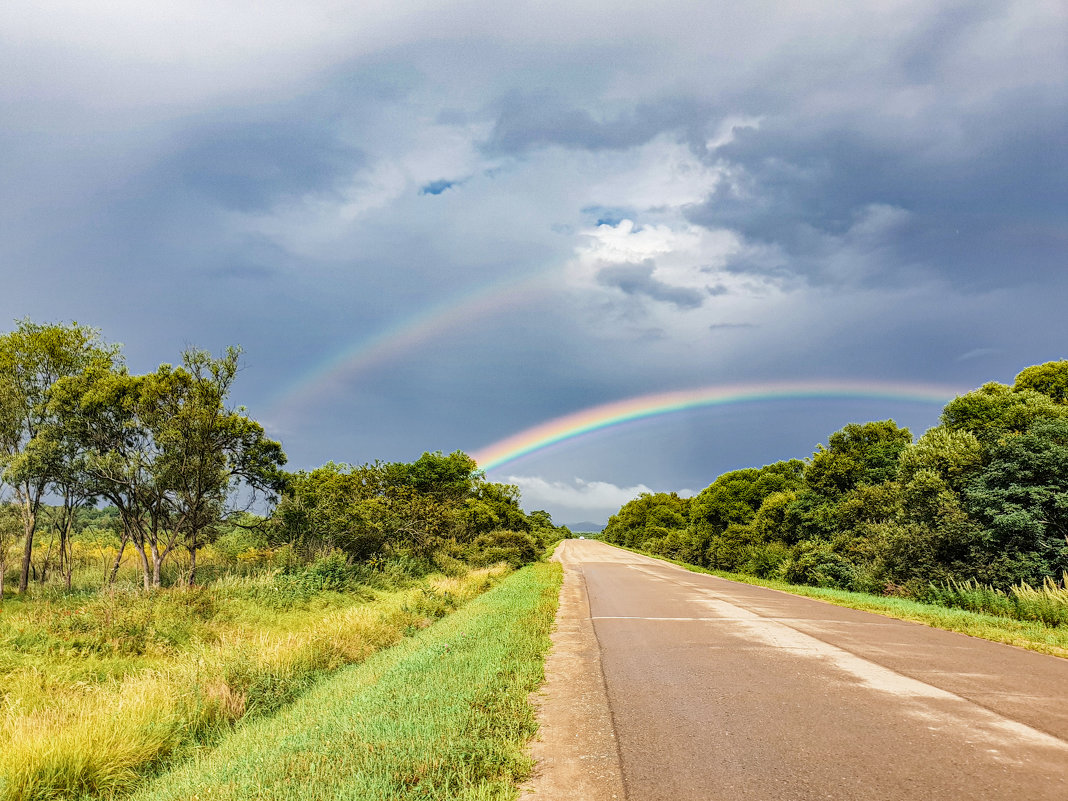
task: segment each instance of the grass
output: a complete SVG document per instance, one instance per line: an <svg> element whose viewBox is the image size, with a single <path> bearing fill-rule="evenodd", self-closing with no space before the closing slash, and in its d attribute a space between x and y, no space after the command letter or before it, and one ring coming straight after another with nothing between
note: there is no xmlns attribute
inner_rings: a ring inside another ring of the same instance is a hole
<svg viewBox="0 0 1068 801"><path fill-rule="evenodd" d="M1038 621L1051 627L1068 626L1068 572L1066 572L1060 585L1048 576L1042 586L1032 587L1025 583L1012 587L1008 592L974 581L954 582L930 586L925 599L941 605L1021 620Z"/></svg>
<svg viewBox="0 0 1068 801"><path fill-rule="evenodd" d="M76 594L6 603L0 618L0 798L5 801L108 796L132 790L150 773L227 733L236 721L276 712L327 675L419 631L495 584L508 568L474 570L457 577L431 576L403 589L306 592L281 604L271 576L232 581L215 587L150 593Z"/></svg>
<svg viewBox="0 0 1068 801"><path fill-rule="evenodd" d="M517 783L529 775L531 764L524 750L537 725L528 697L543 678L543 658L556 608L562 569L556 563L537 563L517 572L451 616L398 645L325 679L280 714L243 724L213 748L154 781L135 796L136 801L282 799L306 801L345 799L407 801L417 799L514 799L518 794Z"/></svg>
<svg viewBox="0 0 1068 801"><path fill-rule="evenodd" d="M837 605L875 613L898 619L905 620L1061 657L1068 658L1068 627L1047 624L1040 619L1020 620L980 611L951 607L894 596L882 596L845 590L791 584L780 580L758 578L751 575L707 569L624 546L615 546L675 564L692 572L703 573L743 583L764 587L824 601Z"/></svg>

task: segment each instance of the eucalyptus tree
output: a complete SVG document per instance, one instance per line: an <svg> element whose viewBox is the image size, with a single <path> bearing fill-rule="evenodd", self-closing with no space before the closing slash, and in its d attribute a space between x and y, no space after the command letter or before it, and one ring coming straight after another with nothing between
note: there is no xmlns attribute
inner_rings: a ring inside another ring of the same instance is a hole
<svg viewBox="0 0 1068 801"><path fill-rule="evenodd" d="M63 451L54 435L58 423L48 401L56 382L64 378L77 375L88 368L111 369L118 357L118 347L102 343L98 330L76 324L37 324L25 319L18 322L15 330L0 336L0 480L11 488L20 513L23 532L23 550L18 592L25 592L28 586L36 528L42 501L56 477L63 469Z"/></svg>
<svg viewBox="0 0 1068 801"><path fill-rule="evenodd" d="M152 423L154 435L160 450L160 469L170 497L173 534L181 538L191 555L190 584L195 581L197 552L205 532L215 527L225 512L228 500L235 498L241 487L275 501L284 484L283 466L286 458L279 443L267 438L261 425L247 416L243 410L228 406L227 401L238 373L240 350L230 347L224 356L214 359L208 351L192 348L183 353L183 365L172 372L173 380L169 390L161 395Z"/></svg>
<svg viewBox="0 0 1068 801"><path fill-rule="evenodd" d="M270 493L279 490L285 457L279 444L268 439L262 427L239 410L226 405L238 367L239 350L230 349L224 357L215 360L206 351L188 349L179 367L164 363L153 373L137 376L122 370L93 368L59 382L54 393L54 409L78 444L92 491L117 507L125 537L138 553L145 589L161 586L161 565L176 548L185 545L194 556L190 582L195 578L195 555L203 532L218 522L227 501L239 484Z"/></svg>

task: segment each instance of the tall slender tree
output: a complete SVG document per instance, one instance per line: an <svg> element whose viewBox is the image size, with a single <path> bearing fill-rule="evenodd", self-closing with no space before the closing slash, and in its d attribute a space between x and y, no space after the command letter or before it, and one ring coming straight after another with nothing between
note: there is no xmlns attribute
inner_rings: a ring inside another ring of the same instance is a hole
<svg viewBox="0 0 1068 801"><path fill-rule="evenodd" d="M64 377L73 376L92 366L112 366L118 358L118 347L103 344L97 330L76 324L37 324L26 319L19 321L15 330L0 336L0 481L11 487L21 515L24 541L18 592L25 592L29 581L35 533L42 501L60 468L60 456L53 439L41 435L55 422L49 407L49 396L56 382Z"/></svg>

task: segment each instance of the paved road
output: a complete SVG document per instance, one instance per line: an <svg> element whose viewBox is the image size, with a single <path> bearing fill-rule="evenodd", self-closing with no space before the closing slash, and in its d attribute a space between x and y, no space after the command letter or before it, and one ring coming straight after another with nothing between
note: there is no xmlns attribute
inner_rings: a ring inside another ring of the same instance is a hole
<svg viewBox="0 0 1068 801"><path fill-rule="evenodd" d="M530 791L533 797L686 801L690 799L876 800L931 799L1068 799L1068 661L940 630L699 574L594 541L563 542L556 555L567 569L556 646L547 667L549 681L542 711L544 741L535 748L540 772Z"/></svg>

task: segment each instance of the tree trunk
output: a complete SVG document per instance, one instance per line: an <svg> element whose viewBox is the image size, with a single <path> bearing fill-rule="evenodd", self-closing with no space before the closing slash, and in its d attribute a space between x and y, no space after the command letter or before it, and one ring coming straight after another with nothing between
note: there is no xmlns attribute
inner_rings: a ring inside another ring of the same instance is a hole
<svg viewBox="0 0 1068 801"><path fill-rule="evenodd" d="M151 583L152 575L150 563L143 542L139 542L135 536L133 543L141 564L143 576L143 586L146 591L151 590L152 585Z"/></svg>
<svg viewBox="0 0 1068 801"><path fill-rule="evenodd" d="M197 553L196 532L194 531L191 537L190 548L191 559L190 564L190 569L188 579L188 586L192 588L195 584L196 565Z"/></svg>
<svg viewBox="0 0 1068 801"><path fill-rule="evenodd" d="M71 580L72 568L69 551L70 547L70 540L71 516L65 516L64 520L60 523L59 558L58 567L64 579L65 585L67 589L71 589Z"/></svg>
<svg viewBox="0 0 1068 801"><path fill-rule="evenodd" d="M152 586L158 589L161 585L161 566L163 559L157 547L153 544L151 545L152 563Z"/></svg>
<svg viewBox="0 0 1068 801"><path fill-rule="evenodd" d="M107 577L107 586L112 586L119 570L121 563L125 547L129 539L128 533L125 529L120 539L120 544L112 567L110 573Z"/></svg>
<svg viewBox="0 0 1068 801"><path fill-rule="evenodd" d="M19 581L18 594L24 594L27 590L29 585L32 557L33 542L36 522L34 510L28 504L23 502L23 512L24 534L25 538L20 576Z"/></svg>

